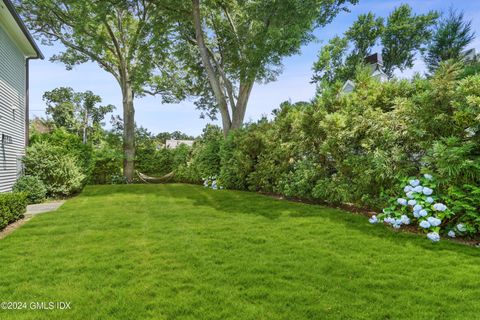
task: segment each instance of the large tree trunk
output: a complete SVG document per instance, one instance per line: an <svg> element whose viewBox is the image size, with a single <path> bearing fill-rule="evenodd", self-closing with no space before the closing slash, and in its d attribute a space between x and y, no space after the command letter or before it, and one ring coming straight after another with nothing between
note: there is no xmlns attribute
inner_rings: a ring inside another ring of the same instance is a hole
<svg viewBox="0 0 480 320"><path fill-rule="evenodd" d="M232 115L232 123L229 130L239 129L243 124L244 119L247 106L248 102L254 82L250 82L244 85L240 85L239 95L237 101L235 109Z"/></svg>
<svg viewBox="0 0 480 320"><path fill-rule="evenodd" d="M231 121L226 97L224 94L220 81L210 60L209 54L205 42L202 27L202 21L200 11L200 0L192 0L193 22L196 35L196 40L199 50L202 62L206 70L208 79L210 83L221 113L224 136L227 136L231 126Z"/></svg>
<svg viewBox="0 0 480 320"><path fill-rule="evenodd" d="M133 181L134 176L135 144L135 140L134 99L134 94L131 85L127 82L122 86L123 104L123 120L124 124L123 133L123 147L124 153L123 174L126 179L129 183Z"/></svg>

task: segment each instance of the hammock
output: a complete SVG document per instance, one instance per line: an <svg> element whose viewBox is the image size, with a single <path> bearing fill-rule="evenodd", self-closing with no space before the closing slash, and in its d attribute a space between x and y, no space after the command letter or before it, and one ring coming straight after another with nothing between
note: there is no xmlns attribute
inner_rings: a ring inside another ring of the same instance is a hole
<svg viewBox="0 0 480 320"><path fill-rule="evenodd" d="M136 171L137 176L138 174L139 179L145 183L164 183L168 182L173 179L174 175L174 172L171 172L161 177L153 177L145 175L140 172Z"/></svg>

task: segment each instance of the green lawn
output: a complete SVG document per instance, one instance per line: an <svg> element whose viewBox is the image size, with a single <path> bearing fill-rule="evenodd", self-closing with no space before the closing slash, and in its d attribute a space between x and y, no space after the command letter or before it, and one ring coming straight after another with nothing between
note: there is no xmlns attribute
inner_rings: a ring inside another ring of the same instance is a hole
<svg viewBox="0 0 480 320"><path fill-rule="evenodd" d="M379 225L369 225L365 217L332 209L277 200L252 193L207 190L200 186L174 185L89 186L81 195L67 202L59 211L38 216L0 242L0 301L40 302L55 301L71 302L71 310L0 310L0 319L286 319L478 319L480 315L480 249L443 241L434 245L423 237L396 232Z"/></svg>

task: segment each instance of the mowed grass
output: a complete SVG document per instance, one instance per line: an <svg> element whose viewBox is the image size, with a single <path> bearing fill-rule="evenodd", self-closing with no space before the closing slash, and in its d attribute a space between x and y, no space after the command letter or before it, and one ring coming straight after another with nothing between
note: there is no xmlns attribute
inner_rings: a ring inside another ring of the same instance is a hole
<svg viewBox="0 0 480 320"><path fill-rule="evenodd" d="M365 217L333 209L278 200L252 193L208 190L198 186L173 184L169 185L89 186L81 195L69 201L58 211L37 216L0 242L0 301L38 302L66 301L71 303L71 310L0 310L0 319L286 319L478 319L480 315L480 250L446 241L434 244L419 236L396 232L379 225L369 225Z"/></svg>

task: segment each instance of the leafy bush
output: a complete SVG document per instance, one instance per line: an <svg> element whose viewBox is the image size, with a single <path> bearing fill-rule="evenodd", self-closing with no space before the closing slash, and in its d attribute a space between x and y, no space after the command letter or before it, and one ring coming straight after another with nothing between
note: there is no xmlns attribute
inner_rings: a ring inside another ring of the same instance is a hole
<svg viewBox="0 0 480 320"><path fill-rule="evenodd" d="M370 223L385 222L397 229L404 225L408 225L413 221L417 223L420 228L426 232L429 239L435 242L440 240L441 229L446 227L450 219L454 214L441 200L434 192L436 185L431 175L426 174L420 179L410 178L403 188L405 196L397 199L392 199L391 206L383 210L383 213L377 216L374 215L370 220ZM450 230L447 235L454 238L456 234L454 230ZM459 233L466 231L461 227L455 230Z"/></svg>
<svg viewBox="0 0 480 320"><path fill-rule="evenodd" d="M95 150L93 156L94 160L94 164L92 174L89 183L96 184L112 184L117 177L122 175L122 166L123 156L119 150L114 149L107 146L104 146L100 148Z"/></svg>
<svg viewBox="0 0 480 320"><path fill-rule="evenodd" d="M83 174L78 160L74 155L66 153L64 149L46 141L42 141L34 144L27 149L27 153L23 160L25 167L25 171L27 175L34 175L43 181L47 190L47 194L51 196L68 196L80 191L85 180L85 175Z"/></svg>
<svg viewBox="0 0 480 320"><path fill-rule="evenodd" d="M480 231L480 141L480 74L462 78L460 65L445 63L440 66L435 75L428 79L417 77L411 80L396 80L380 83L361 70L357 75L355 91L347 94L341 92L341 86L334 85L322 88L322 94L311 103L283 103L270 121L263 119L233 132L223 141L220 131L215 139L206 139L206 134L183 159L182 172L188 172L189 177L218 177L219 183L226 188L278 193L287 196L317 199L333 204L347 203L378 210L387 207L391 209L392 219L400 219L403 214L409 219L419 223L428 218L441 219L441 229L427 228L429 232L446 233L450 231L463 235L477 235ZM449 209L444 211L433 210L423 199L415 199L429 214L423 218L415 217L409 208L391 208L391 198L397 199L399 182L405 177L417 176L424 171L435 175L435 182L424 181L422 186L435 189L435 198Z"/></svg>
<svg viewBox="0 0 480 320"><path fill-rule="evenodd" d="M18 193L4 193L0 194L0 230L9 224L18 220L23 217L24 213L26 212L27 202L27 195L24 193Z"/></svg>
<svg viewBox="0 0 480 320"><path fill-rule="evenodd" d="M42 142L54 147L61 149L63 153L68 154L75 158L79 169L86 179L91 176L94 168L94 162L93 149L91 144L84 144L79 136L67 132L63 127L47 134L35 134L30 139L30 144L31 146Z"/></svg>
<svg viewBox="0 0 480 320"><path fill-rule="evenodd" d="M46 198L47 190L43 182L36 176L27 175L19 178L13 187L13 192L22 192L26 194L29 205L30 204L40 203Z"/></svg>

